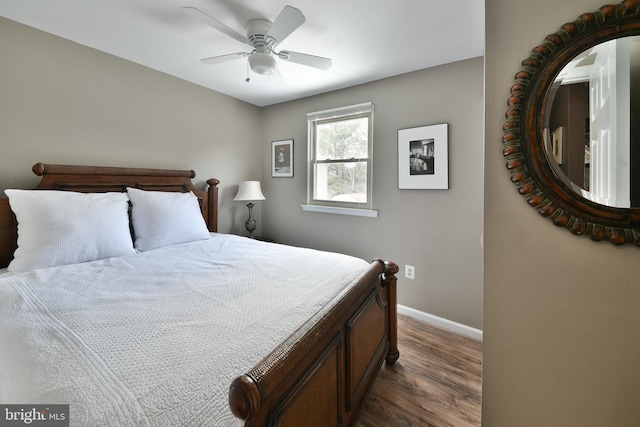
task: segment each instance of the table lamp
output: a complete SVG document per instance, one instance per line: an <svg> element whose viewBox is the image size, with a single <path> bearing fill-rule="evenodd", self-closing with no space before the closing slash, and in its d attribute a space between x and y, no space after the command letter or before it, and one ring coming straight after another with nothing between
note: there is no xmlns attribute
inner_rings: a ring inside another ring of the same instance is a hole
<svg viewBox="0 0 640 427"><path fill-rule="evenodd" d="M244 181L239 184L238 192L233 200L236 201L250 201L247 205L249 212L249 217L245 224L246 229L249 233L249 238L254 238L253 233L256 228L256 222L252 216L252 209L254 205L251 201L265 200L265 197L262 192L259 181Z"/></svg>

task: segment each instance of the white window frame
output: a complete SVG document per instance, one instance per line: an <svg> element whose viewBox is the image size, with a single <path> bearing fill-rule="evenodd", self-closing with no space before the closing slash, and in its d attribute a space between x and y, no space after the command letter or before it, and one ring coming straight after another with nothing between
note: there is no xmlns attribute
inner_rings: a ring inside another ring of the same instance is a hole
<svg viewBox="0 0 640 427"><path fill-rule="evenodd" d="M377 217L377 211L373 210L373 129L374 105L370 102L315 112L307 113L308 133L308 167L307 190L307 205L301 205L305 211L372 217ZM366 159L347 159L357 161L366 161L367 167L367 176L366 203L322 200L314 198L317 165L333 161L339 161L345 159L334 159L329 161L316 159L316 130L318 124L354 119L368 117L368 142Z"/></svg>

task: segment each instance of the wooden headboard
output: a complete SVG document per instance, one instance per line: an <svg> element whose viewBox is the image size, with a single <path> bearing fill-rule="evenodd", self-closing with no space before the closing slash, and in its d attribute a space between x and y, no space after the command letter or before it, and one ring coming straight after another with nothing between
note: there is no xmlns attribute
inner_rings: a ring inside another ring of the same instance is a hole
<svg viewBox="0 0 640 427"><path fill-rule="evenodd" d="M67 191L90 192L125 192L127 187L131 187L145 190L183 192L192 191L198 198L203 216L209 230L213 232L217 232L218 212L218 189L219 179L207 179L208 190L200 190L191 182L196 173L192 170L178 170L108 167L64 165L53 165L41 163L36 163L32 169L35 174L42 177L40 182L34 189L49 189ZM17 246L17 222L6 197L0 197L0 268L7 267Z"/></svg>

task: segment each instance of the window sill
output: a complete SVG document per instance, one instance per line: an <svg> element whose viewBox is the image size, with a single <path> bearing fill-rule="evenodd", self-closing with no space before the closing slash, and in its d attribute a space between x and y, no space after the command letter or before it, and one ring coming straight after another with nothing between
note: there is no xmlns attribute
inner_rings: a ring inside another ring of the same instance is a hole
<svg viewBox="0 0 640 427"><path fill-rule="evenodd" d="M327 206L311 205L303 204L301 206L304 211L317 212L335 214L357 216L377 218L378 214L378 210L358 209L351 208L331 207Z"/></svg>

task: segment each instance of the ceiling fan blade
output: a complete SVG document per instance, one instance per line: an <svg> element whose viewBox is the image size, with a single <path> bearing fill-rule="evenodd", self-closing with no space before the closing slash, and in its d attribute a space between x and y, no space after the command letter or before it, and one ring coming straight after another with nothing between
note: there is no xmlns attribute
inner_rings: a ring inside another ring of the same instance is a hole
<svg viewBox="0 0 640 427"><path fill-rule="evenodd" d="M209 26L219 31L236 40L246 44L252 46L250 42L246 37L214 18L210 16L196 8L190 7L184 7L183 9L185 14L200 21Z"/></svg>
<svg viewBox="0 0 640 427"><path fill-rule="evenodd" d="M328 70L332 65L332 60L328 58L317 56L301 53L288 51L282 51L277 54L281 59L285 61L292 62L323 70Z"/></svg>
<svg viewBox="0 0 640 427"><path fill-rule="evenodd" d="M212 65L221 63L240 58L248 57L250 53L246 52L238 52L234 53L228 54L207 58L202 59L201 62L205 64Z"/></svg>
<svg viewBox="0 0 640 427"><path fill-rule="evenodd" d="M287 37L303 23L304 23L306 19L300 10L291 6L287 5L283 9L272 25L265 36L268 42L273 40L274 46L283 41Z"/></svg>

